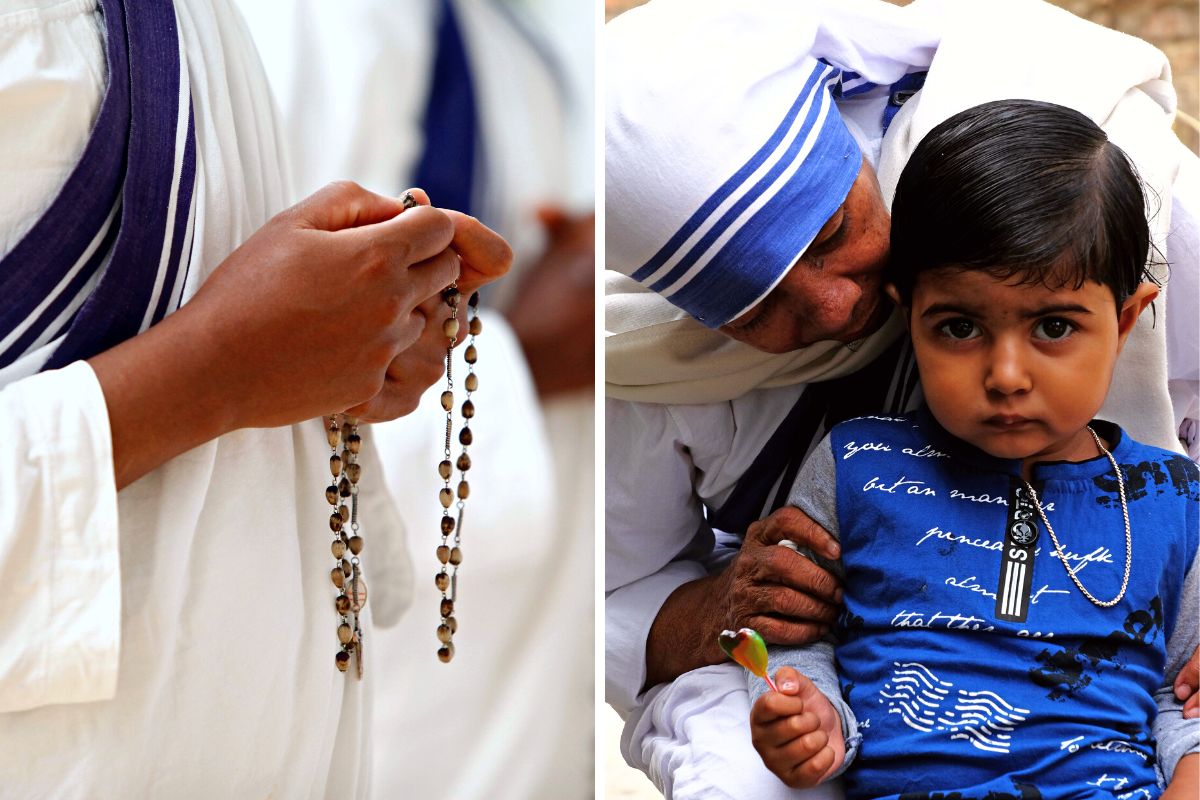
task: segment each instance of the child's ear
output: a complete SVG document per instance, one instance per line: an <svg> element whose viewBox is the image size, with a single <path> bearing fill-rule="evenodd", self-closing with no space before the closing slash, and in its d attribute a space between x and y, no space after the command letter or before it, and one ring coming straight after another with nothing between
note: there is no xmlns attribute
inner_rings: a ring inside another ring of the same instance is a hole
<svg viewBox="0 0 1200 800"><path fill-rule="evenodd" d="M1120 351L1142 312L1159 294L1159 286L1149 282L1144 282L1139 284L1135 291L1123 304L1119 312L1118 321L1118 353Z"/></svg>
<svg viewBox="0 0 1200 800"><path fill-rule="evenodd" d="M897 306L901 308L907 321L911 310L902 300L899 292L894 283L888 282L883 285L883 291Z"/></svg>

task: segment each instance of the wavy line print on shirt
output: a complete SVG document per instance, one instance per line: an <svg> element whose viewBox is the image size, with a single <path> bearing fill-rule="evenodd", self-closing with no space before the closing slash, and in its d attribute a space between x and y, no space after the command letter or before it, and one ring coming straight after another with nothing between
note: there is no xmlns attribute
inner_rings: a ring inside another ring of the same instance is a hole
<svg viewBox="0 0 1200 800"><path fill-rule="evenodd" d="M893 662L892 677L879 692L887 706L888 713L900 714L903 722L911 728L926 733L945 731L951 734L949 738L967 740L972 747L989 752L1010 753L1012 733L1020 723L1026 720L1030 710L1014 706L995 693L987 690L973 691L961 689L954 690L954 684L940 679L924 665L914 662ZM945 708L952 702L953 709Z"/></svg>
<svg viewBox="0 0 1200 800"><path fill-rule="evenodd" d="M1127 500L1131 502L1150 496L1157 496L1167 492L1167 483L1173 488L1177 496L1185 497L1192 501L1200 500L1200 473L1196 464L1183 456L1172 456L1159 461L1144 461L1134 465L1121 464ZM1094 477L1093 482L1100 493L1096 498L1097 504L1107 507L1119 504L1119 488L1114 475L1106 474Z"/></svg>
<svg viewBox="0 0 1200 800"><path fill-rule="evenodd" d="M1019 783L1010 777L1015 793L1010 794L991 790L981 800L1041 800L1042 794L1036 787L1026 784ZM899 795L897 800L970 800L959 792L907 792Z"/></svg>
<svg viewBox="0 0 1200 800"><path fill-rule="evenodd" d="M1052 701L1061 701L1074 696L1093 682L1089 670L1098 677L1105 665L1121 670L1124 665L1118 658L1121 646L1133 643L1142 644L1152 643L1163 631L1163 615L1161 599L1157 596L1150 601L1149 609L1130 612L1125 619L1122 630L1113 631L1105 637L1085 639L1077 649L1066 647L1055 650L1044 649L1035 657L1040 666L1028 670L1029 679L1039 686L1050 689L1046 696Z"/></svg>

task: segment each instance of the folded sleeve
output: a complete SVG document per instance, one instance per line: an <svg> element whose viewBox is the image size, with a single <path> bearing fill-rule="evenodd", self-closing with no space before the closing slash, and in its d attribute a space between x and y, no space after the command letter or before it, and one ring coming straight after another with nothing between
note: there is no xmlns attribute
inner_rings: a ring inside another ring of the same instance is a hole
<svg viewBox="0 0 1200 800"><path fill-rule="evenodd" d="M108 699L115 694L119 658L121 601L117 501L108 415L101 387L87 362L77 362L63 369L49 371L12 383L0 392L0 437L6 444L1 453L0 481L0 712L18 711L50 704L86 702Z"/></svg>

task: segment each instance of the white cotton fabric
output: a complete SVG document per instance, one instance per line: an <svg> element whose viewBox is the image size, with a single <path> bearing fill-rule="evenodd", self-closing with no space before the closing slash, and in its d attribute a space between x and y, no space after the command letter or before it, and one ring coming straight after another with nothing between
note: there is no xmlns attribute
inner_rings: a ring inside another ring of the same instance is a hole
<svg viewBox="0 0 1200 800"><path fill-rule="evenodd" d="M370 654L363 684L336 671L327 503L328 447L319 421L284 428L235 431L176 458L116 493L103 394L87 364L78 362L64 369L8 382L0 393L0 417L6 438L0 506L0 741L4 754L3 794L33 798L160 797L364 797L367 790L367 698L380 665ZM196 234L185 300L234 248L284 206L289 194L266 82L240 18L224 1L179 0L175 5L192 83L198 154ZM99 45L103 27L94 2L0 14L0 125L34 131L44 110L60 103L57 85L73 86L83 108L97 109L106 67ZM381 482L381 468L368 435L362 482L372 613L395 619L410 581L394 542L403 531ZM39 163L58 165L57 179L21 169L25 152L0 135L3 187L21 200L21 213L0 215L0 240L10 245L60 186L84 145L89 125L75 122L43 141Z"/></svg>

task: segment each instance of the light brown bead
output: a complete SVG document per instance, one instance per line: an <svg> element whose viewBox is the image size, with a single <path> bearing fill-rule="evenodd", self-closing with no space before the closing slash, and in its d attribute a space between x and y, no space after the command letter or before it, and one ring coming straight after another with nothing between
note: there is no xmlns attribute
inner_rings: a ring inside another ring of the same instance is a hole
<svg viewBox="0 0 1200 800"><path fill-rule="evenodd" d="M345 447L341 453L341 457L344 465L348 465L351 461L351 452L349 448Z"/></svg>
<svg viewBox="0 0 1200 800"><path fill-rule="evenodd" d="M351 484L347 478L343 477L339 482L338 487L338 492L341 497L349 497L351 494Z"/></svg>
<svg viewBox="0 0 1200 800"><path fill-rule="evenodd" d="M348 478L352 484L357 484L361 475L361 465L356 462L348 465L346 469L346 473Z"/></svg>
<svg viewBox="0 0 1200 800"><path fill-rule="evenodd" d="M444 572L439 572L435 577L435 585L438 590L443 592L447 590L450 583L450 579L448 574Z"/></svg>
<svg viewBox="0 0 1200 800"><path fill-rule="evenodd" d="M453 502L454 498L453 492L448 488L439 489L439 499L444 508L449 508Z"/></svg>
<svg viewBox="0 0 1200 800"><path fill-rule="evenodd" d="M339 589L343 588L345 581L345 576L341 568L336 565L331 571L330 576L333 583Z"/></svg>
<svg viewBox="0 0 1200 800"><path fill-rule="evenodd" d="M327 440L331 448L336 448L340 441L340 431L337 425L333 424L328 427L326 431L327 433Z"/></svg>
<svg viewBox="0 0 1200 800"><path fill-rule="evenodd" d="M330 457L329 465L332 477L336 478L341 474L342 468L342 459L337 455L335 454Z"/></svg>
<svg viewBox="0 0 1200 800"><path fill-rule="evenodd" d="M454 339L458 334L460 327L459 321L455 318L448 318L443 323L443 334L449 339Z"/></svg>
<svg viewBox="0 0 1200 800"><path fill-rule="evenodd" d="M342 424L340 433L343 440L347 439L353 432L354 426L348 421L346 421Z"/></svg>
<svg viewBox="0 0 1200 800"><path fill-rule="evenodd" d="M355 428L359 423L359 418L350 416L345 416L345 422Z"/></svg>
<svg viewBox="0 0 1200 800"><path fill-rule="evenodd" d="M450 616L445 618L445 623L451 630L451 634L457 633L458 627L457 621L454 616Z"/></svg>
<svg viewBox="0 0 1200 800"><path fill-rule="evenodd" d="M482 331L482 321L477 315L469 321L469 333L472 335L479 335Z"/></svg>
<svg viewBox="0 0 1200 800"><path fill-rule="evenodd" d="M469 373L465 380L465 387L468 392L475 392L478 388L478 377L473 373Z"/></svg>
<svg viewBox="0 0 1200 800"><path fill-rule="evenodd" d="M471 461L469 455L464 452L457 458L456 466L460 472L465 472L469 470L471 466Z"/></svg>
<svg viewBox="0 0 1200 800"><path fill-rule="evenodd" d="M461 480L457 487L457 497L464 500L469 497L470 489L468 482L465 480Z"/></svg>
<svg viewBox="0 0 1200 800"><path fill-rule="evenodd" d="M443 460L438 466L438 474L443 480L447 480L450 478L452 471L452 466L450 460Z"/></svg>
<svg viewBox="0 0 1200 800"><path fill-rule="evenodd" d="M331 515L329 521L330 527L334 532L338 532L342 529L343 523L342 517L336 512Z"/></svg>
<svg viewBox="0 0 1200 800"><path fill-rule="evenodd" d="M358 454L361 450L362 438L359 434L351 434L346 440L349 451L354 454Z"/></svg>
<svg viewBox="0 0 1200 800"><path fill-rule="evenodd" d="M361 536L355 535L350 538L348 545L350 551L352 555L359 555L362 551L364 542Z"/></svg>
<svg viewBox="0 0 1200 800"><path fill-rule="evenodd" d="M462 445L467 446L471 445L473 442L473 433L469 427L464 427L460 432L459 437L459 441Z"/></svg>
<svg viewBox="0 0 1200 800"><path fill-rule="evenodd" d="M447 644L437 650L437 656L442 663L448 663L453 659L454 653L454 648L452 644Z"/></svg>
<svg viewBox="0 0 1200 800"><path fill-rule="evenodd" d="M342 650L337 653L335 657L335 663L338 670L342 672L346 672L348 668L350 657L349 652Z"/></svg>
<svg viewBox="0 0 1200 800"><path fill-rule="evenodd" d="M345 552L346 548L346 545L340 538L335 540L331 544L331 551L335 559L341 559Z"/></svg>
<svg viewBox="0 0 1200 800"><path fill-rule="evenodd" d="M453 634L448 625L442 624L438 626L436 635L437 635L438 640L444 644L448 644L451 640Z"/></svg>
<svg viewBox="0 0 1200 800"><path fill-rule="evenodd" d="M442 392L440 398L441 405L445 411L449 411L452 409L454 402L453 392L448 390Z"/></svg>
<svg viewBox="0 0 1200 800"><path fill-rule="evenodd" d="M461 409L462 416L467 419L473 418L475 414L475 408L473 402L469 399L463 402Z"/></svg>
<svg viewBox="0 0 1200 800"><path fill-rule="evenodd" d="M349 522L350 518L350 511L347 505L343 504L338 507L338 514L344 523Z"/></svg>
<svg viewBox="0 0 1200 800"><path fill-rule="evenodd" d="M450 552L450 546L442 545L436 549L436 555L440 563L447 564L449 560Z"/></svg>
<svg viewBox="0 0 1200 800"><path fill-rule="evenodd" d="M456 522L454 518L450 516L443 516L441 520L440 526L442 534L448 536L455 530Z"/></svg>
<svg viewBox="0 0 1200 800"><path fill-rule="evenodd" d="M453 547L450 554L449 559L450 564L456 566L462 563L463 556L462 550L458 547Z"/></svg>
<svg viewBox="0 0 1200 800"><path fill-rule="evenodd" d="M344 645L348 644L351 640L353 636L353 630L349 624L343 623L338 626L337 633L340 643Z"/></svg>
<svg viewBox="0 0 1200 800"><path fill-rule="evenodd" d="M440 602L440 611L443 618L453 615L454 605L453 601L447 598L443 598Z"/></svg>
<svg viewBox="0 0 1200 800"><path fill-rule="evenodd" d="M335 608L339 614L347 614L350 610L350 599L344 594L339 594L335 600Z"/></svg>
<svg viewBox="0 0 1200 800"><path fill-rule="evenodd" d="M475 364L477 361L477 350L475 345L468 345L464 352L464 360L469 364Z"/></svg>
<svg viewBox="0 0 1200 800"><path fill-rule="evenodd" d="M332 505L336 505L338 501L338 489L336 485L330 485L326 490L326 500Z"/></svg>

